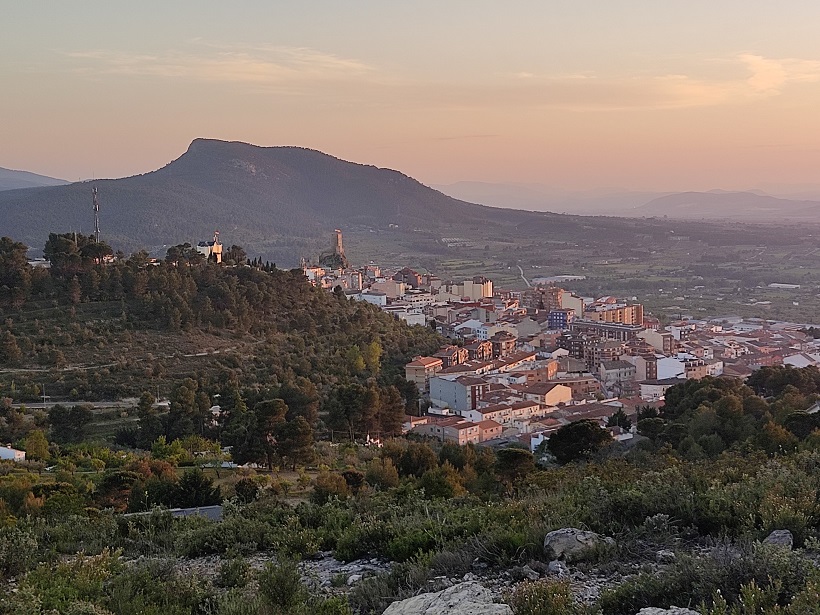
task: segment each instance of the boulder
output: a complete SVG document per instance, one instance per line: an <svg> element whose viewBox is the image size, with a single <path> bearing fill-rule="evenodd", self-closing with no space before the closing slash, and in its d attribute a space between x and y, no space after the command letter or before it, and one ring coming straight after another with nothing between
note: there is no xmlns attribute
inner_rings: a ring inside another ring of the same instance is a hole
<svg viewBox="0 0 820 615"><path fill-rule="evenodd" d="M788 530L775 530L763 540L763 544L765 544L783 547L789 549L793 549L793 534Z"/></svg>
<svg viewBox="0 0 820 615"><path fill-rule="evenodd" d="M563 560L570 563L583 560L591 554L602 549L615 548L615 541L611 538L602 536L594 532L571 528L566 528L549 532L544 539L544 551L547 557L553 560Z"/></svg>
<svg viewBox="0 0 820 615"><path fill-rule="evenodd" d="M476 582L464 582L439 592L422 594L405 600L394 602L384 611L383 615L512 615L512 609L506 605L493 603L493 597L490 591Z"/></svg>
<svg viewBox="0 0 820 615"><path fill-rule="evenodd" d="M668 609L653 607L642 608L636 615L701 615L696 611L686 608L672 606Z"/></svg>

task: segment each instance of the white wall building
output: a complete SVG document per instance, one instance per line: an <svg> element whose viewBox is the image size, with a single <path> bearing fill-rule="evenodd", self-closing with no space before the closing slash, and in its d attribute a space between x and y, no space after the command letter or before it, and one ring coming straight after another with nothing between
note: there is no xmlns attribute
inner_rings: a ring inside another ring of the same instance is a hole
<svg viewBox="0 0 820 615"><path fill-rule="evenodd" d="M26 453L22 451L8 447L0 447L0 460L11 460L17 462L21 462L25 460Z"/></svg>

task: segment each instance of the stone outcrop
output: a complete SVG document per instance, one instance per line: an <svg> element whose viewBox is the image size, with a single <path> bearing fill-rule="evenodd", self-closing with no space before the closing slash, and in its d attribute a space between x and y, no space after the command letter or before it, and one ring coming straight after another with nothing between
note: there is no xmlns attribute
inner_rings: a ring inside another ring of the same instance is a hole
<svg viewBox="0 0 820 615"><path fill-rule="evenodd" d="M422 594L411 598L393 603L385 610L383 615L513 615L510 607L506 605L493 603L493 597L491 592L480 584L473 582L464 582L439 592Z"/></svg>
<svg viewBox="0 0 820 615"><path fill-rule="evenodd" d="M778 546L789 549L793 549L793 534L788 530L775 530L763 540L763 544Z"/></svg>
<svg viewBox="0 0 820 615"><path fill-rule="evenodd" d="M547 557L552 560L563 560L570 563L583 560L593 553L602 549L614 549L615 541L611 538L602 536L594 532L571 528L566 528L549 532L544 539L544 551Z"/></svg>
<svg viewBox="0 0 820 615"><path fill-rule="evenodd" d="M701 615L696 611L686 608L672 606L668 609L653 607L642 608L636 615Z"/></svg>

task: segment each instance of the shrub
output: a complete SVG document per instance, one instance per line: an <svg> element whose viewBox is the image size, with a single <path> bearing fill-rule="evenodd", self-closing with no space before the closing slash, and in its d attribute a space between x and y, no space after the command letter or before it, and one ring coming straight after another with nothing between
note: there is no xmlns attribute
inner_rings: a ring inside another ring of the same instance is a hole
<svg viewBox="0 0 820 615"><path fill-rule="evenodd" d="M220 567L217 583L220 587L227 588L241 588L245 586L249 580L251 569L247 561L241 557L237 557L223 561Z"/></svg>
<svg viewBox="0 0 820 615"><path fill-rule="evenodd" d="M324 504L334 497L341 499L345 499L351 494L347 483L341 475L327 472L323 472L318 475L315 480L314 489L311 495L311 501L320 504Z"/></svg>
<svg viewBox="0 0 820 615"><path fill-rule="evenodd" d="M27 528L15 526L9 527L0 527L0 578L21 574L37 562L38 542L33 532Z"/></svg>
<svg viewBox="0 0 820 615"><path fill-rule="evenodd" d="M580 615L583 611L574 603L568 581L539 580L537 581L520 583L508 596L508 602L515 615Z"/></svg>

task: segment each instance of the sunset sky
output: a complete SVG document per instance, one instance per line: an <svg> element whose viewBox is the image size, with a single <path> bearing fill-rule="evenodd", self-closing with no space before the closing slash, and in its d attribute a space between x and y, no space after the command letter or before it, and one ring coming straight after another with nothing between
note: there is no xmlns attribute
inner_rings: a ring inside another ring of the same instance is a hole
<svg viewBox="0 0 820 615"><path fill-rule="evenodd" d="M52 2L0 0L0 165L68 179L123 176L151 171L180 156L196 136L245 141L261 145L300 145L353 161L398 169L428 184L465 180L542 183L572 189L608 187L662 190L743 189L781 184L820 184L820 2L604 0L600 1L412 1L187 2L149 1Z"/></svg>

